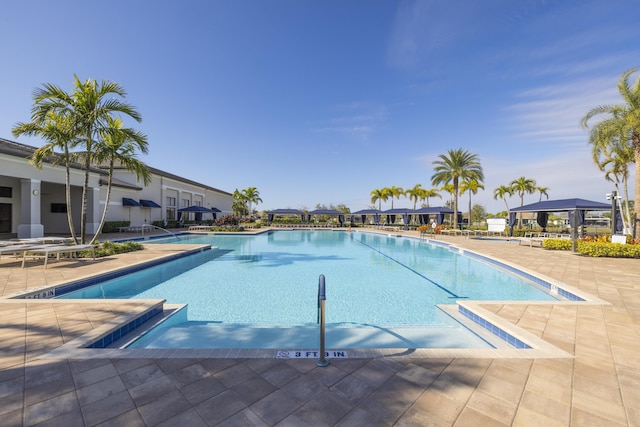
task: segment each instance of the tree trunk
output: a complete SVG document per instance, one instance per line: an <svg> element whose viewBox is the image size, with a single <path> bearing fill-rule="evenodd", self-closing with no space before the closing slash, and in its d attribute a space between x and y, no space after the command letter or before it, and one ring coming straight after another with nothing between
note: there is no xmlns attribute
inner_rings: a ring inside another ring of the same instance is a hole
<svg viewBox="0 0 640 427"><path fill-rule="evenodd" d="M77 237L75 231L73 220L73 215L71 203L71 195L70 172L70 167L68 146L65 143L65 167L66 171L65 182L65 195L66 199L67 211L67 217L70 233L74 243L77 243Z"/></svg>
<svg viewBox="0 0 640 427"><path fill-rule="evenodd" d="M95 234L90 243L90 244L94 244L101 233L103 227L106 219L110 197L112 185L112 179L114 167L114 161L112 158L110 161L108 179L107 192L106 196L105 205L99 226Z"/></svg>
<svg viewBox="0 0 640 427"><path fill-rule="evenodd" d="M635 169L635 182L634 201L635 223L633 229L633 237L636 238L637 236L636 234L640 228L640 217L639 213L640 209L640 131L634 131L632 134L632 142L634 151Z"/></svg>

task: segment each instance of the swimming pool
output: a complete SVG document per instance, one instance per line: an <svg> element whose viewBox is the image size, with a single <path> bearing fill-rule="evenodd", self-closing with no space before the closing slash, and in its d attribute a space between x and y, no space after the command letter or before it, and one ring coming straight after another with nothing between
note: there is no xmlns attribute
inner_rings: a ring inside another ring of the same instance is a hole
<svg viewBox="0 0 640 427"><path fill-rule="evenodd" d="M486 300L552 300L556 299L530 282L480 261L420 240L372 233L320 230L283 230L254 235L212 235L181 238L181 243L209 243L214 249L62 296L68 298L163 298L172 303L188 303L188 313L177 316L163 328L148 335L141 346L219 346L226 342L236 347L257 344L248 337L258 338L261 349L285 335L290 336L293 346L301 346L308 342L304 337L317 321L317 290L319 274L325 274L327 287L326 320L334 336L351 334L351 341L365 347L363 340L369 339L371 345L377 345L372 336L384 329L392 335L401 335L414 344L421 336L430 338L419 346L440 347L484 347L488 345L437 308L437 304L452 304L461 299ZM434 341L427 329L439 336L451 338L459 332L464 338ZM216 326L221 339L214 338ZM336 341L348 344L347 338ZM231 337L247 337L235 340Z"/></svg>

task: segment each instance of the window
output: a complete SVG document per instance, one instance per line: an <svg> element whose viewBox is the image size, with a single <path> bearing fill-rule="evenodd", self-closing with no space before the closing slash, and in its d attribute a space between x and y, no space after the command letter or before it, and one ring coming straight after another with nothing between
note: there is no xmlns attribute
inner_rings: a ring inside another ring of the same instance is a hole
<svg viewBox="0 0 640 427"><path fill-rule="evenodd" d="M66 203L51 203L51 213L67 213L67 207Z"/></svg>
<svg viewBox="0 0 640 427"><path fill-rule="evenodd" d="M0 198L11 198L12 196L12 187L0 186Z"/></svg>
<svg viewBox="0 0 640 427"><path fill-rule="evenodd" d="M176 206L176 198L174 197L167 196L166 201L167 199L167 206Z"/></svg>
<svg viewBox="0 0 640 427"><path fill-rule="evenodd" d="M190 200L188 199L182 199L182 205L183 209L185 207L189 207L190 205Z"/></svg>
<svg viewBox="0 0 640 427"><path fill-rule="evenodd" d="M176 219L176 209L174 208L167 208L166 211L166 217L167 221L171 221Z"/></svg>

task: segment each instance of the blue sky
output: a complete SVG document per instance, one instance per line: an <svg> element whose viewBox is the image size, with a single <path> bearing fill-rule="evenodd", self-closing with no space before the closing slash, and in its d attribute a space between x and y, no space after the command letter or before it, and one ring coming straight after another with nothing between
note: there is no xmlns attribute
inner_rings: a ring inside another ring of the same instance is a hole
<svg viewBox="0 0 640 427"><path fill-rule="evenodd" d="M62 0L57 2L17 1L4 3L0 21L0 47L4 57L0 85L0 137L38 146L37 138L12 138L11 129L18 122L29 121L33 90L46 81L71 91L73 76L118 82L128 90L127 99L144 116L141 124L129 123L149 136L150 153L140 158L151 166L227 191L256 186L264 202L257 209L313 208L318 204L344 204L355 210L369 207L371 190L390 186L431 188L432 162L449 149L463 148L479 156L485 172L485 188L472 199L493 213L504 209L504 201L493 199L493 189L522 176L536 180L539 186L548 187L550 199L578 197L605 202L604 194L614 189L592 163L586 132L579 127L579 119L594 106L621 102L615 85L623 71L640 65L640 8L633 0L553 1L488 0L484 1L248 0L224 1L86 2ZM413 206L407 198L394 201L394 207ZM539 194L525 196L525 203L538 201ZM520 205L516 196L508 201L510 207ZM431 199L431 206L444 204L444 199Z"/></svg>

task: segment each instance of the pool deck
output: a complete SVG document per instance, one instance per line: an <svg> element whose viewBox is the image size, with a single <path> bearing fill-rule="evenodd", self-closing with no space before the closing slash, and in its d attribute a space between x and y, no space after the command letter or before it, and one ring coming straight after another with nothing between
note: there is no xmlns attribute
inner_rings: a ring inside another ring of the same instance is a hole
<svg viewBox="0 0 640 427"><path fill-rule="evenodd" d="M591 258L503 241L471 239L460 236L437 236L437 240L511 263L561 282L601 299L602 303L482 303L482 309L558 350L558 357L519 350L520 357L447 356L447 352L421 357L371 355L363 358L333 359L328 367L317 367L314 359L237 358L232 352L228 357L212 357L200 350L184 358L184 353L168 350L161 357L120 354L116 357L51 357L63 346L152 306L156 301L10 300L6 297L31 289L49 286L176 254L185 248L177 245L148 246L142 251L99 259L52 262L45 270L41 262L31 262L22 270L20 262L3 255L0 265L0 425L17 425L136 425L309 426L562 426L640 426L640 260Z"/></svg>

